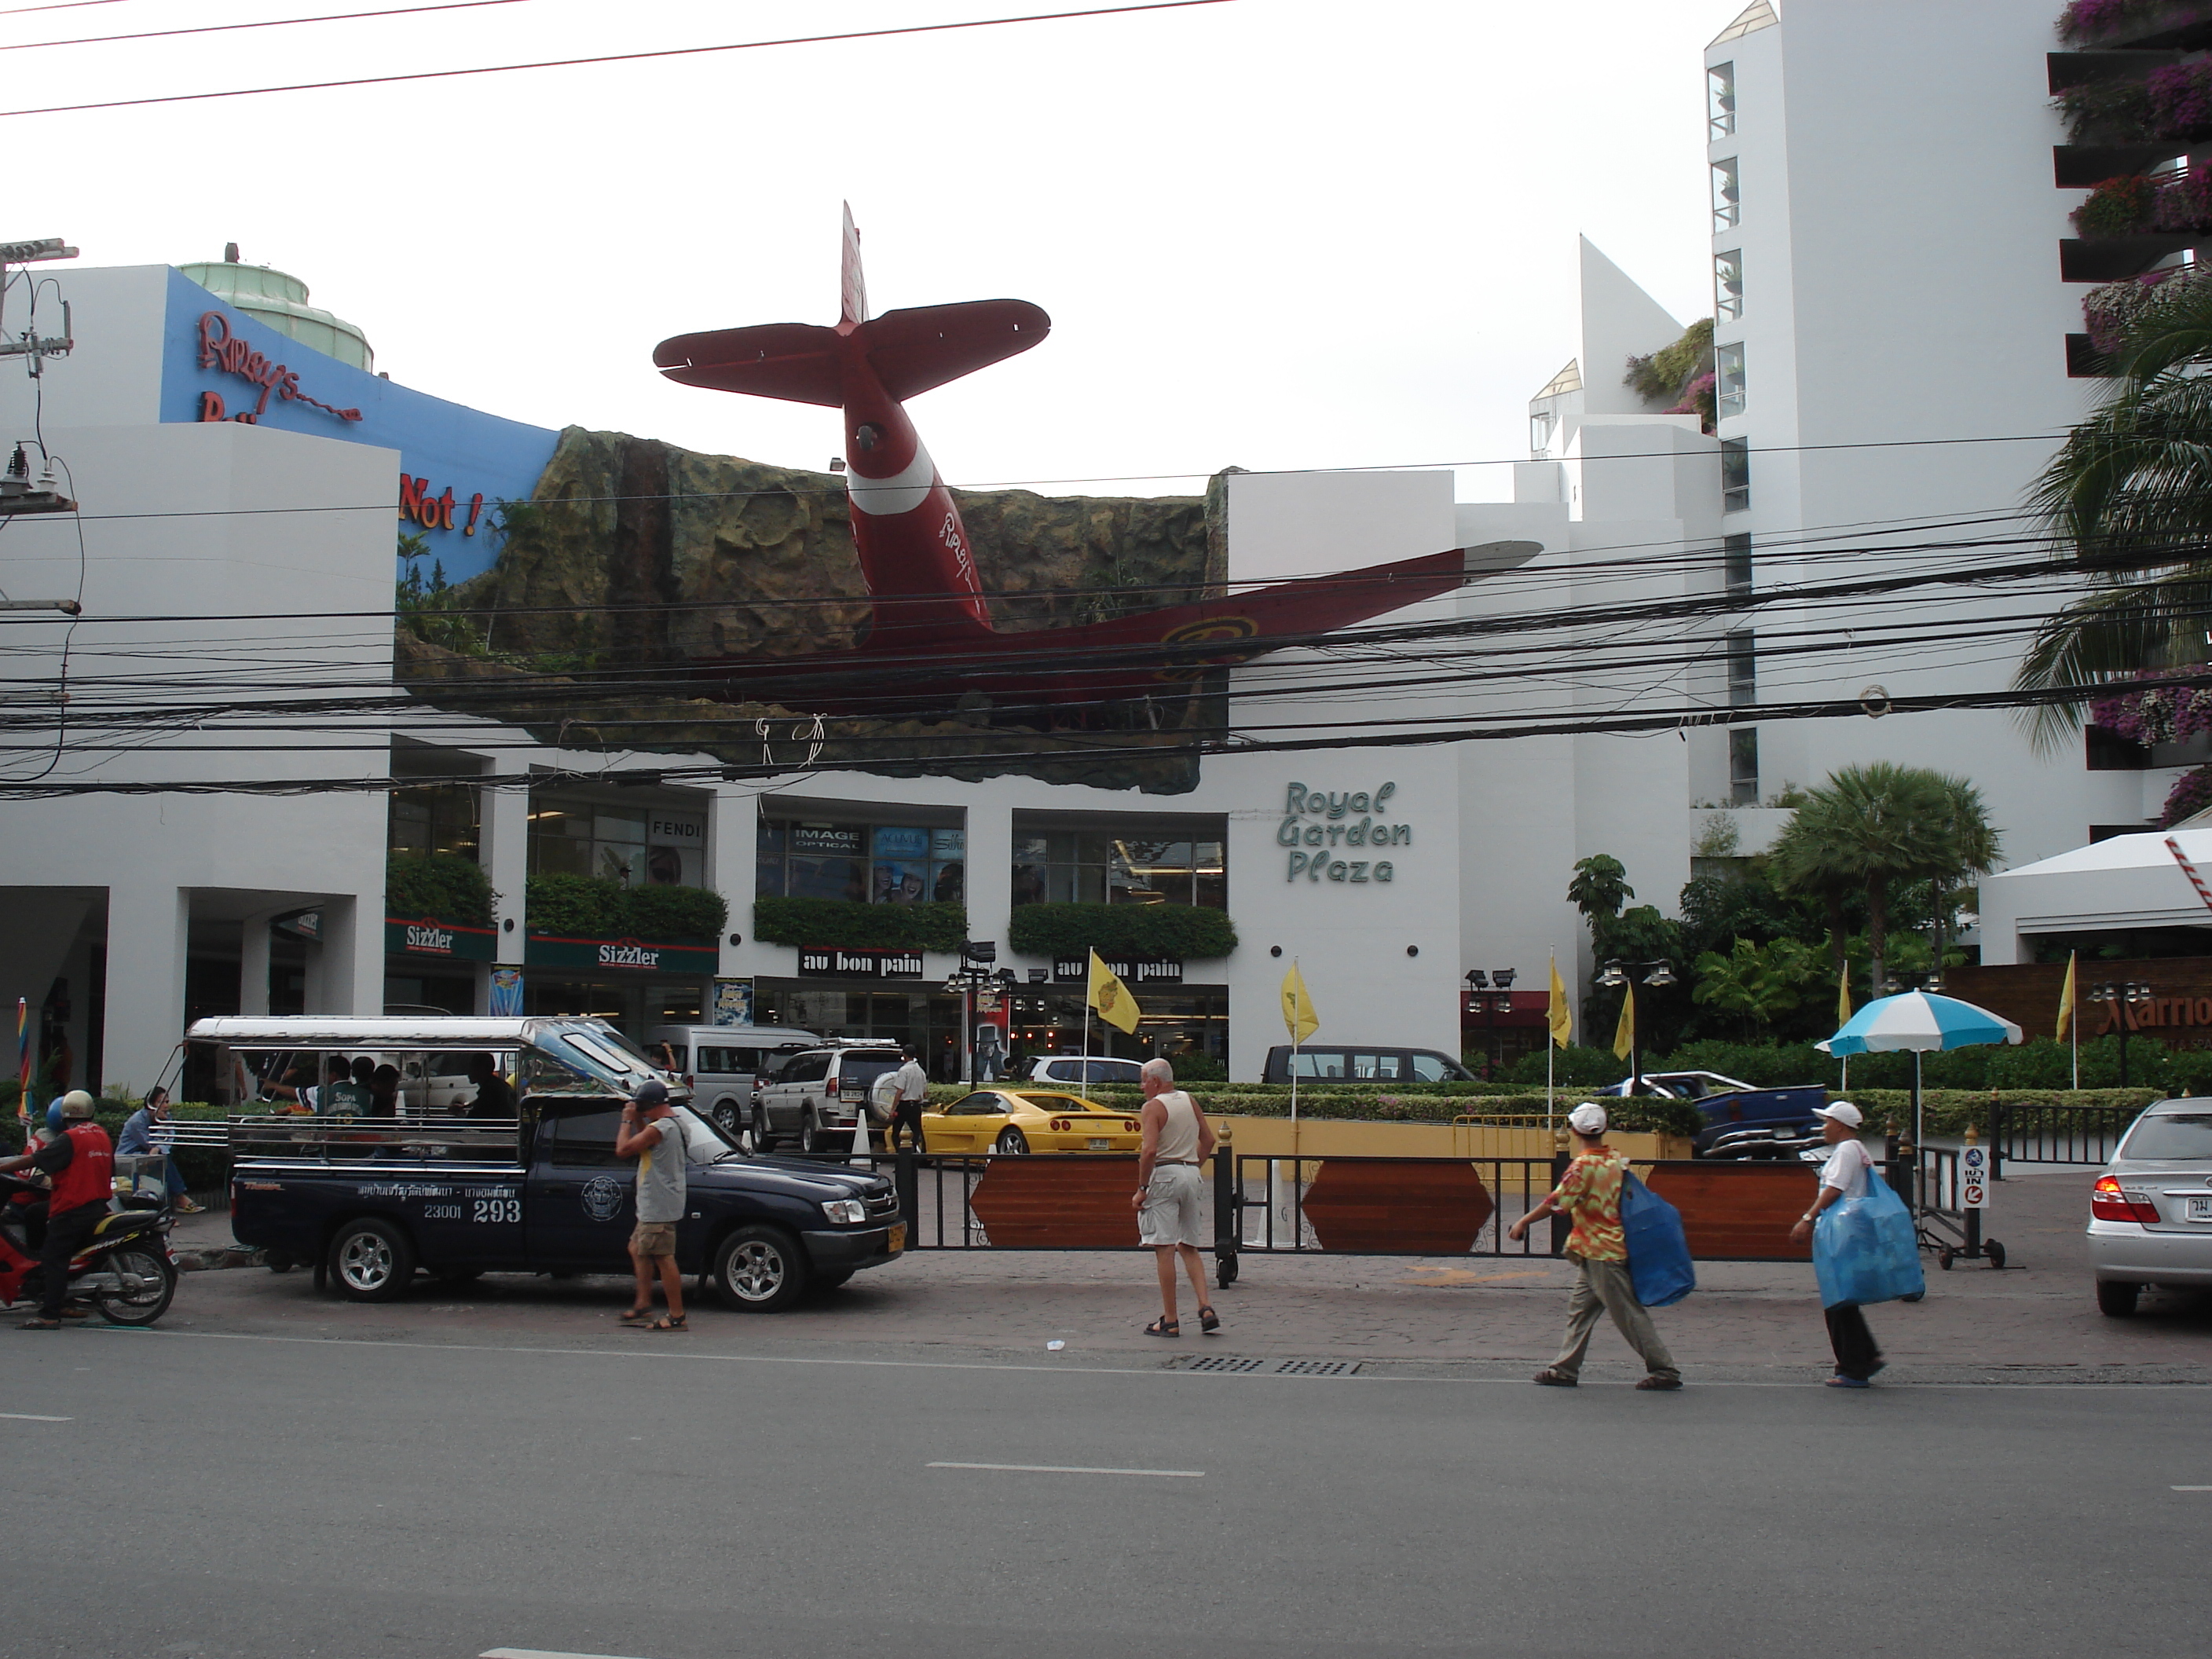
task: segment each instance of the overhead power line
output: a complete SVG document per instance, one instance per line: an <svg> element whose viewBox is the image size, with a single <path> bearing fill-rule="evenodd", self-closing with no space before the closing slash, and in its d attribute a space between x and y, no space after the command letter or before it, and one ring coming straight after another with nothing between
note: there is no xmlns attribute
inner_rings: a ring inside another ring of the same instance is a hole
<svg viewBox="0 0 2212 1659"><path fill-rule="evenodd" d="M1139 3L1045 13L706 46L343 79L100 101L0 112L0 117L85 112L236 98L313 90L326 90L553 69L699 57L752 50L908 36L1232 3L1234 0L1144 0Z"/></svg>
<svg viewBox="0 0 2212 1659"><path fill-rule="evenodd" d="M205 34L452 11L526 3L522 0L443 0L442 3L410 6L377 10L192 27L58 40L0 45L0 51L24 51ZM77 0L77 3L94 3L96 0Z"/></svg>

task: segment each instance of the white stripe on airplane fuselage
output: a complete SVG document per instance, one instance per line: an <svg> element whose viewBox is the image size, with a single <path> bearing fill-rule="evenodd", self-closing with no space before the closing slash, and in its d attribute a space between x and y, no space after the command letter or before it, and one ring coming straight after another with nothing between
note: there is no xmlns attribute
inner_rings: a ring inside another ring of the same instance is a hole
<svg viewBox="0 0 2212 1659"><path fill-rule="evenodd" d="M890 516L909 512L921 505L938 477L933 459L917 438L914 460L896 475L883 478L869 478L855 469L848 472L848 489L852 507L872 517Z"/></svg>

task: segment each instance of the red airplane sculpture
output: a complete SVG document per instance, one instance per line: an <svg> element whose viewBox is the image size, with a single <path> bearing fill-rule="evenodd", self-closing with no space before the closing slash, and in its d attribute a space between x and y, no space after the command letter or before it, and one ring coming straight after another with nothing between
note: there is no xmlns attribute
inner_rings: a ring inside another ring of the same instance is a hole
<svg viewBox="0 0 2212 1659"><path fill-rule="evenodd" d="M1026 301L1000 299L868 313L858 235L848 206L843 222L841 319L834 328L786 323L677 336L654 349L655 367L684 384L843 409L851 521L873 621L852 651L695 663L721 695L773 701L810 712L891 714L950 705L980 692L1002 719L1046 720L1069 708L1182 693L1206 671L1317 639L1333 630L1443 593L1534 556L1535 543L1500 543L1282 583L1092 623L1019 632L995 630L959 511L902 404L904 400L1036 346L1051 327L1046 313Z"/></svg>

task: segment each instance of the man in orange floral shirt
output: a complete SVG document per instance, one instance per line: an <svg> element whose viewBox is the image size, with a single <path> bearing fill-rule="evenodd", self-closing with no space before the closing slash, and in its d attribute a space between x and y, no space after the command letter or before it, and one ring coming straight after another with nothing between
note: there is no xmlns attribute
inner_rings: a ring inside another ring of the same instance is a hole
<svg viewBox="0 0 2212 1659"><path fill-rule="evenodd" d="M1644 1361L1649 1374L1635 1386L1647 1391L1679 1389L1682 1382L1669 1352L1633 1291L1620 1218L1620 1195L1627 1162L1603 1142L1608 1121L1603 1106L1584 1102L1568 1115L1578 1151L1557 1188L1510 1227L1510 1236L1517 1242L1534 1222L1558 1212L1573 1220L1565 1254L1577 1266L1577 1279L1570 1300L1567 1336L1558 1358L1533 1379L1539 1385L1574 1388L1601 1309L1607 1312L1628 1343Z"/></svg>

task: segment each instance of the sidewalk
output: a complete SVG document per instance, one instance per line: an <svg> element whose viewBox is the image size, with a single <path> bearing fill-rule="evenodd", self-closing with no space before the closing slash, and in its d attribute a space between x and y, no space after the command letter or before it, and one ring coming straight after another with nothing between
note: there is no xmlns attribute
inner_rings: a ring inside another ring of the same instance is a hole
<svg viewBox="0 0 2212 1659"><path fill-rule="evenodd" d="M1227 1328L1218 1337L1200 1340L1186 1280L1180 1288L1186 1335L1179 1342L1146 1338L1139 1327L1158 1311L1151 1259L1140 1253L918 1252L785 1315L760 1317L725 1313L709 1300L691 1336L700 1343L754 1351L1043 1351L1055 1339L1071 1354L1196 1358L1199 1354L1354 1360L1387 1370L1529 1371L1553 1358L1562 1326L1571 1267L1551 1258L1243 1257L1238 1283L1212 1293ZM2137 1318L2112 1321L2096 1311L2081 1237L2090 1170L2072 1170L2010 1178L1994 1188L1985 1231L2005 1243L2012 1266L2002 1273L1968 1261L1941 1273L1929 1255L1926 1299L1872 1309L1869 1317L1893 1367L1887 1379L2212 1382L2212 1297L2147 1296ZM363 1307L313 1293L309 1273L247 1269L187 1275L166 1325L215 1332L532 1343L594 1338L628 1303L628 1279L495 1276L463 1287L424 1283L399 1304ZM1826 1372L1829 1352L1809 1265L1706 1262L1695 1295L1654 1316L1688 1375L1802 1377ZM173 1237L179 1250L226 1243L228 1218L215 1214L181 1220ZM1632 1357L1603 1322L1592 1348L1592 1376L1620 1372Z"/></svg>

